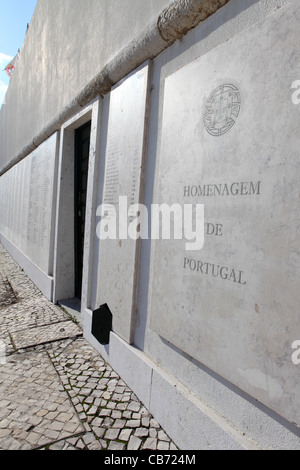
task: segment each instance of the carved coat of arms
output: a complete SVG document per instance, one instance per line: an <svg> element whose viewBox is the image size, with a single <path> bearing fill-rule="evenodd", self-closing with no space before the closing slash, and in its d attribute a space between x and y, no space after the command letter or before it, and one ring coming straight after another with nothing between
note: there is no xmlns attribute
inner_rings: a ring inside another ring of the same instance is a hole
<svg viewBox="0 0 300 470"><path fill-rule="evenodd" d="M207 101L204 116L204 124L210 135L217 136L221 136L230 130L235 123L240 111L241 101L239 90L233 84L224 84L216 89L210 96Z"/></svg>

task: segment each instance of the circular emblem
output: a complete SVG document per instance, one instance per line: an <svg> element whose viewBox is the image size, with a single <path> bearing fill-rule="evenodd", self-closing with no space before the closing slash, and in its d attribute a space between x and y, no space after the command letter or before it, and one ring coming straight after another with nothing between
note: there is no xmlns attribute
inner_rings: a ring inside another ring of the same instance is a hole
<svg viewBox="0 0 300 470"><path fill-rule="evenodd" d="M224 84L216 89L210 96L207 101L204 116L204 124L208 133L214 136L220 136L228 132L234 125L240 111L241 103L240 92L233 84Z"/></svg>

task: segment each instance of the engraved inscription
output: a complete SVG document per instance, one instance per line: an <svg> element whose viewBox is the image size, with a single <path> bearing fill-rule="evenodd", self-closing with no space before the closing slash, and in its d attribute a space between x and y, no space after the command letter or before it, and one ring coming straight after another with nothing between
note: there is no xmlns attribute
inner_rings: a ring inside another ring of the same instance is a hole
<svg viewBox="0 0 300 470"><path fill-rule="evenodd" d="M199 184L195 185L183 185L183 198L231 196L260 196L262 188L262 181L254 181L246 182L240 182ZM232 281L238 284L246 285L246 281L244 281L244 272L239 270L216 264L185 257L184 260L184 269L224 280ZM224 237L224 228L222 223L216 223L206 222L204 225L204 232L206 236Z"/></svg>
<svg viewBox="0 0 300 470"><path fill-rule="evenodd" d="M118 205L119 185L119 166L118 161L120 157L120 151L118 145L118 133L111 131L110 137L107 149L107 163L105 175L105 186L104 203L107 204Z"/></svg>
<svg viewBox="0 0 300 470"><path fill-rule="evenodd" d="M257 182L245 182L223 183L213 184L185 185L183 193L184 197L193 197L197 196L206 197L229 196L244 196L261 195L261 181Z"/></svg>
<svg viewBox="0 0 300 470"><path fill-rule="evenodd" d="M196 272L213 277L219 278L225 281L231 281L238 284L245 285L247 284L243 277L244 275L243 271L216 264L190 258L184 257L184 263L183 268L187 270Z"/></svg>
<svg viewBox="0 0 300 470"><path fill-rule="evenodd" d="M209 134L213 136L220 136L225 134L233 127L240 112L241 102L240 92L233 84L224 84L216 89L210 96L207 101L204 116L204 125Z"/></svg>
<svg viewBox="0 0 300 470"><path fill-rule="evenodd" d="M42 158L35 155L32 159L30 179L29 206L28 210L27 233L27 239L34 251L37 247L44 248L48 247L51 219L51 214L49 208L51 208L51 189L53 182L53 176L50 170L51 161L49 162L46 158Z"/></svg>

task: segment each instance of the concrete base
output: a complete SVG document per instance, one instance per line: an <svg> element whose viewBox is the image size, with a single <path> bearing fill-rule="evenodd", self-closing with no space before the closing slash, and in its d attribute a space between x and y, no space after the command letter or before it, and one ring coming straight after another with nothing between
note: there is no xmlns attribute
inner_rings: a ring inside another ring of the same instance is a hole
<svg viewBox="0 0 300 470"><path fill-rule="evenodd" d="M233 427L222 417L192 394L189 390L151 361L145 354L134 347L129 345L114 333L111 333L109 346L101 346L91 334L92 311L86 310L83 314L84 336L101 355L121 377L124 381L134 392L170 436L181 450L207 450L211 449L222 450L241 450L246 449L251 450L261 448Z"/></svg>
<svg viewBox="0 0 300 470"><path fill-rule="evenodd" d="M81 319L81 312L80 314L81 308L81 301L77 298L71 298L73 299L68 299L59 301L58 303L61 307L67 311L69 315L77 321L80 325L82 324Z"/></svg>
<svg viewBox="0 0 300 470"><path fill-rule="evenodd" d="M120 376L125 383L130 387L181 450L300 450L299 437L297 431L267 409L263 408L259 403L255 404L229 387L224 392L224 386L215 379L211 390L213 402L217 394L219 400L223 399L229 401L228 408L232 408L232 416L223 416L208 403L204 402L186 387L156 364L145 354L133 346L129 345L113 332L111 332L109 345L101 346L91 333L92 311L86 309L82 314L84 336L90 343ZM237 426L238 419L235 415L241 407L249 422L249 434ZM255 421L255 433L251 430ZM211 375L206 381L212 381Z"/></svg>

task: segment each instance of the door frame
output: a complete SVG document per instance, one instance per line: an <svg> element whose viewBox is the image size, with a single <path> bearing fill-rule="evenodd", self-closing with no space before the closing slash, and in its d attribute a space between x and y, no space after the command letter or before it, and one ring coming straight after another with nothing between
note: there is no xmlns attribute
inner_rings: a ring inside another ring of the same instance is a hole
<svg viewBox="0 0 300 470"><path fill-rule="evenodd" d="M93 229L94 222L92 215L95 211L94 205L97 174L99 138L101 103L102 98L98 97L62 125L59 154L56 217L56 223L54 257L54 271L53 302L57 303L62 300L73 299L75 295L75 227L74 208L75 180L74 176L75 168L75 131L91 120L90 149L87 191L83 270L82 287L81 310L89 305L89 297L91 281L90 277L89 260L92 260L92 250L94 238Z"/></svg>

